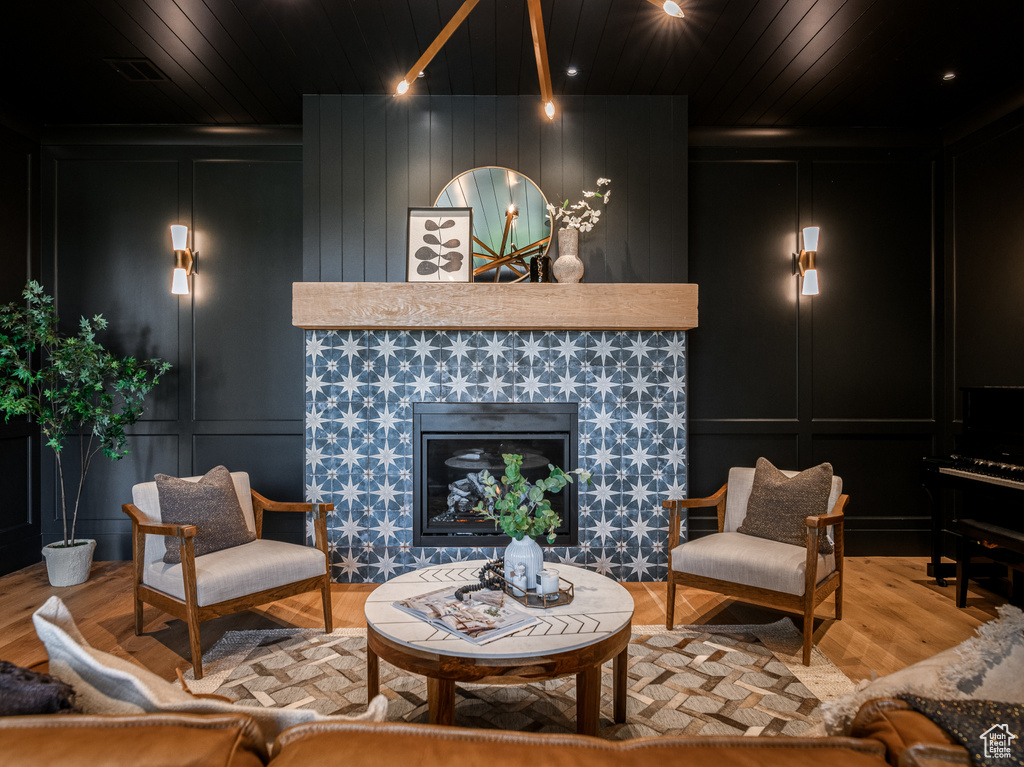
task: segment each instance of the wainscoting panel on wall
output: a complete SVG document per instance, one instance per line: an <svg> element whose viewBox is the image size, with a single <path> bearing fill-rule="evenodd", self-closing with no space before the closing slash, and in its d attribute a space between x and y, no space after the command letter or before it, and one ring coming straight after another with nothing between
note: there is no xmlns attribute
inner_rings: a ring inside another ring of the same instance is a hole
<svg viewBox="0 0 1024 767"><path fill-rule="evenodd" d="M580 487L579 545L548 548L546 559L584 566L622 580L664 580L666 563L667 519L660 504L663 499L684 497L686 490L686 334L682 332L382 331L306 331L306 494L309 501L335 503L335 513L327 520L334 580L344 582L382 582L396 574L431 564L499 556L503 547L412 547L412 404L418 402L558 402L579 404L579 466L595 473L592 487Z"/></svg>

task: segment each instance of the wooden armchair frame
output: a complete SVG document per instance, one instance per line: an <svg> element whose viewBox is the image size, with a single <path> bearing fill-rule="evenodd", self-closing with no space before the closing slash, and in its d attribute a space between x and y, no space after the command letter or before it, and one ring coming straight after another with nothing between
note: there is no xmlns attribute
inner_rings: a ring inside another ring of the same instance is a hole
<svg viewBox="0 0 1024 767"><path fill-rule="evenodd" d="M670 511L668 555L666 626L670 629L674 627L674 610L677 584L715 592L747 602L803 614L803 664L810 665L815 607L835 592L835 619L842 620L844 556L844 515L850 496L841 494L828 515L806 517L807 535L804 593L799 595L675 571L672 567L672 552L678 546L682 509L716 507L719 533L724 531L728 483L711 496L704 498L663 501L663 507ZM834 540L835 570L819 584L817 576L819 534L828 527L834 527Z"/></svg>
<svg viewBox="0 0 1024 767"><path fill-rule="evenodd" d="M251 607L314 590L321 590L325 629L329 634L333 629L330 584L330 564L327 546L326 515L335 508L332 503L322 504L274 502L251 489L256 537L262 538L263 511L316 513L314 524L316 546L325 556L324 574L205 606L198 606L194 544L193 539L197 531L194 525L151 523L134 503L122 504L122 510L132 521L134 613L136 635L143 634L143 603L148 603L187 623L192 661L196 680L203 677L199 624L203 621L245 610ZM146 535L179 537L185 601L144 584Z"/></svg>

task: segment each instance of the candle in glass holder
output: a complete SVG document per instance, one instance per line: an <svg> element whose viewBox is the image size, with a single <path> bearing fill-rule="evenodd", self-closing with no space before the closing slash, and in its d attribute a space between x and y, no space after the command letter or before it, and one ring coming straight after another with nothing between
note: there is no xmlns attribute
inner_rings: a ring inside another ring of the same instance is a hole
<svg viewBox="0 0 1024 767"><path fill-rule="evenodd" d="M558 586L559 582L558 572L553 569L543 569L537 575L537 593L545 595L547 600L557 599L559 588Z"/></svg>

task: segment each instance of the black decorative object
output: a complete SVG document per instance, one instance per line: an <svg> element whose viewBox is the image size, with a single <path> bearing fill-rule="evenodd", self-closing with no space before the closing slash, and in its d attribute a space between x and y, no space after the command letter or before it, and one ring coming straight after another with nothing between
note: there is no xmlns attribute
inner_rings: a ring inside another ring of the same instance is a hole
<svg viewBox="0 0 1024 767"><path fill-rule="evenodd" d="M530 260L529 269L530 282L535 283L548 283L552 282L551 267L551 260L549 256L545 255L537 255Z"/></svg>
<svg viewBox="0 0 1024 767"><path fill-rule="evenodd" d="M20 667L7 661L0 661L0 716L19 716L58 713L76 713L75 692L72 687L47 674Z"/></svg>
<svg viewBox="0 0 1024 767"><path fill-rule="evenodd" d="M409 208L407 282L471 282L473 277L472 258L472 208Z"/></svg>
<svg viewBox="0 0 1024 767"><path fill-rule="evenodd" d="M465 601L469 593L482 590L504 591L506 582L503 576L504 564L503 557L499 559L487 562L479 572L479 583L460 587L455 591L455 595L460 601Z"/></svg>

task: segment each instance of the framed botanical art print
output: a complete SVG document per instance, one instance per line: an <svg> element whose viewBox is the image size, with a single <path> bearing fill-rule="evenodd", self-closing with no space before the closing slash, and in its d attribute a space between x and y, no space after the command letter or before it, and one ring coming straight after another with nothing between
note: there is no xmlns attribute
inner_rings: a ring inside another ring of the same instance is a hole
<svg viewBox="0 0 1024 767"><path fill-rule="evenodd" d="M473 282L472 208L448 208L426 207L422 208L409 208L407 266L407 282Z"/></svg>

